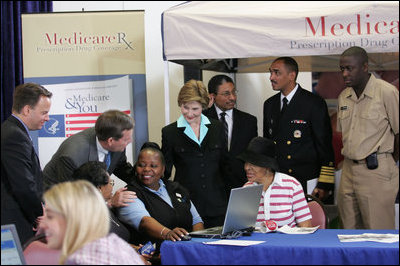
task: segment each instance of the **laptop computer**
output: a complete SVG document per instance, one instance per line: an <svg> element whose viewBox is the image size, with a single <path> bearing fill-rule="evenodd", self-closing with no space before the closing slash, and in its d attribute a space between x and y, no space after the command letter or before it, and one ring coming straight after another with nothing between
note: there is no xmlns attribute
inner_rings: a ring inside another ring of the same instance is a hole
<svg viewBox="0 0 400 266"><path fill-rule="evenodd" d="M256 185L254 186L249 186L231 189L230 196L223 226L209 228L204 230L189 232L190 237L213 238L228 238L232 233L237 231L242 232L253 232L256 221L261 197L262 193L263 185Z"/></svg>
<svg viewBox="0 0 400 266"><path fill-rule="evenodd" d="M25 265L26 263L22 248L16 228L14 224L10 224L6 225L1 225L1 265Z"/></svg>

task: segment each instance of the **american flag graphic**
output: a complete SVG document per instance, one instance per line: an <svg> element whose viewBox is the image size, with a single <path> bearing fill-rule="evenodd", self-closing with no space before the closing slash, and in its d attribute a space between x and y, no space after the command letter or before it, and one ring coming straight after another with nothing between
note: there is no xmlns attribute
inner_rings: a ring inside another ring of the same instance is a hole
<svg viewBox="0 0 400 266"><path fill-rule="evenodd" d="M69 137L81 131L94 126L97 119L101 114L102 113L82 113L78 114L66 114L65 117L65 137ZM129 115L131 114L131 110L125 110L123 112Z"/></svg>

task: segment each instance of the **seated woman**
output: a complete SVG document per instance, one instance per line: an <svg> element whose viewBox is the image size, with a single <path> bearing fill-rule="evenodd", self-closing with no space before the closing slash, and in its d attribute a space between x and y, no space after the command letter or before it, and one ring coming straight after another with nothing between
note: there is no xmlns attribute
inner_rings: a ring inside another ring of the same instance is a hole
<svg viewBox="0 0 400 266"><path fill-rule="evenodd" d="M157 244L157 252L159 249L159 244L164 240L178 241L189 232L204 229L203 222L192 202L190 200L189 193L179 183L163 179L165 164L164 158L159 146L155 143L150 142L143 145L141 150L135 167L136 175L135 180L128 185L128 189L136 192L138 198L127 206L119 209L119 218L134 228L131 243L138 244L143 244L149 241Z"/></svg>
<svg viewBox="0 0 400 266"><path fill-rule="evenodd" d="M111 179L109 174L108 174L106 165L104 162L96 161L89 161L78 168L74 171L73 176L73 180L77 180L81 179L86 180L93 184L97 188L98 188L106 202L111 202L112 196L112 192L114 184L114 180ZM110 221L111 223L110 232L114 233L126 241L129 241L130 237L130 233L128 229L119 220L116 215L116 208L110 207Z"/></svg>
<svg viewBox="0 0 400 266"><path fill-rule="evenodd" d="M61 250L60 264L87 265L109 265L114 264L118 265L127 264L131 265L138 264L143 265L144 263L139 254L129 244L113 233L109 234L110 227L109 212L102 196L98 190L90 183L84 180L60 183L55 185L45 192L43 198L45 202L45 215L42 222L42 227L46 235L49 248Z"/></svg>
<svg viewBox="0 0 400 266"><path fill-rule="evenodd" d="M260 227L263 222L271 220L276 222L279 228L285 225L292 227L311 227L311 214L300 182L291 176L278 172L279 168L276 158L276 147L272 140L261 137L255 137L250 142L246 150L237 157L245 162L244 167L248 181L244 186L260 184L264 185L255 228Z"/></svg>

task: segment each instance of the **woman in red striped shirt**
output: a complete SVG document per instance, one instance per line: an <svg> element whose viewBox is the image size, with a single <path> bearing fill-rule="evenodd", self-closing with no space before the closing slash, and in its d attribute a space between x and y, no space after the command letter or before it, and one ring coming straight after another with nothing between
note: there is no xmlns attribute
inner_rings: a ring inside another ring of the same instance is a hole
<svg viewBox="0 0 400 266"><path fill-rule="evenodd" d="M244 167L248 181L244 186L260 184L264 185L262 196L260 201L259 210L255 227L261 227L263 222L271 220L276 222L279 228L285 225L292 227L311 227L311 214L301 185L299 181L293 177L279 172L279 168L276 158L276 146L272 140L261 137L256 137L252 139L247 148L238 158L246 162Z"/></svg>

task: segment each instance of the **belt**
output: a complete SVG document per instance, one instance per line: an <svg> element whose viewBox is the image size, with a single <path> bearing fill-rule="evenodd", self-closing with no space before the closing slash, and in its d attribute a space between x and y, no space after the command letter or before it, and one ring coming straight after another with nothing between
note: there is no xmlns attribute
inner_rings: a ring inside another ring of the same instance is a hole
<svg viewBox="0 0 400 266"><path fill-rule="evenodd" d="M352 163L359 164L365 164L366 162L366 160L364 159L360 160L350 160L354 162ZM380 153L377 155L379 159L379 157L386 157L387 157L387 156L392 154L389 153Z"/></svg>

